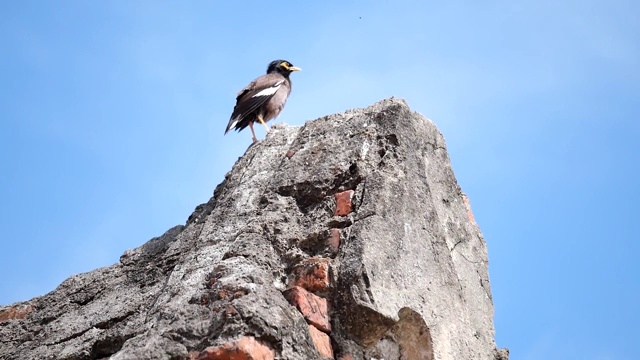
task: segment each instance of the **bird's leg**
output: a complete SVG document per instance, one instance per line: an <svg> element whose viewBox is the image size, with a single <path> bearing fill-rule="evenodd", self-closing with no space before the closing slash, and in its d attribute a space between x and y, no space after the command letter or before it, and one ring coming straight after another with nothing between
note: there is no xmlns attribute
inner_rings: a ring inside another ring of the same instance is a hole
<svg viewBox="0 0 640 360"><path fill-rule="evenodd" d="M269 128L265 123L261 115L258 115L257 118L260 123L265 127L267 133L269 133Z"/></svg>
<svg viewBox="0 0 640 360"><path fill-rule="evenodd" d="M253 127L253 122L249 122L249 126L252 133L253 144L254 143L256 143L258 141L255 134Z"/></svg>

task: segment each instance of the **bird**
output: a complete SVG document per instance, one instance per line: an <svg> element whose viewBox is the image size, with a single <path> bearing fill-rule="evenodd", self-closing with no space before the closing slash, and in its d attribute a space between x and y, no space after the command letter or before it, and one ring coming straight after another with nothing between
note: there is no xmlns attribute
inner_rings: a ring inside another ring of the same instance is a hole
<svg viewBox="0 0 640 360"><path fill-rule="evenodd" d="M262 124L268 133L269 129L265 123L277 117L283 109L290 93L292 84L289 75L293 72L302 70L295 66L288 61L284 60L275 60L270 62L267 68L266 74L257 78L239 92L236 98L236 103L228 124L225 131L225 136L232 128L238 131L242 130L248 126L251 130L253 143L258 142L254 130L253 125L256 121Z"/></svg>

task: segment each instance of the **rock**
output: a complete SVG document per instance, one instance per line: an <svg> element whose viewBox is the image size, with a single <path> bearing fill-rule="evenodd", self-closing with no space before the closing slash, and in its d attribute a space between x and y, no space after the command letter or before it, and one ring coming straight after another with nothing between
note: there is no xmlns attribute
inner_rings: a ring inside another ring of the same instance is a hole
<svg viewBox="0 0 640 360"><path fill-rule="evenodd" d="M249 148L217 188L209 201L197 207L184 226L174 227L161 236L123 254L118 264L71 277L49 294L21 303L0 307L0 358L5 359L252 359L432 359L443 360L508 359L507 349L497 349L494 341L493 310L487 267L487 247L472 215L468 200L456 182L442 136L432 122L411 110L404 101L391 98L364 109L356 109L310 121L302 127L275 126L267 138Z"/></svg>

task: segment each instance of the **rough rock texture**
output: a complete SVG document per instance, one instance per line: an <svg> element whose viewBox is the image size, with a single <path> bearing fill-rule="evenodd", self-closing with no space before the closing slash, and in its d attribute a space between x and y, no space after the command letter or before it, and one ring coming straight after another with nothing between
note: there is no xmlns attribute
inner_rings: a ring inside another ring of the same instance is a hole
<svg viewBox="0 0 640 360"><path fill-rule="evenodd" d="M401 99L387 99L365 109L356 109L308 122L302 127L276 126L266 138L246 151L208 202L197 207L184 226L177 226L138 248L125 252L118 264L68 278L53 292L26 302L0 307L0 359L313 359L477 359L506 360L508 350L495 348L493 310L487 267L487 248L451 168L443 138L431 121L412 111Z"/></svg>

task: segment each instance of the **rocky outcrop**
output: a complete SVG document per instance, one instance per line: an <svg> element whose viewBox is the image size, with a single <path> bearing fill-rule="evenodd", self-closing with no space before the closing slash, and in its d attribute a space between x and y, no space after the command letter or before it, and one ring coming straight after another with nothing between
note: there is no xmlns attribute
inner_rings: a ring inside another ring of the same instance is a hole
<svg viewBox="0 0 640 360"><path fill-rule="evenodd" d="M508 351L497 349L494 341L493 310L487 267L487 249L465 197L455 179L441 134L431 121L412 111L402 100L387 99L365 109L357 109L311 121L300 127L275 126L267 138L246 150L209 201L197 207L184 226L177 226L122 256L118 264L68 278L53 292L26 302L0 308L0 359L342 359L506 359Z"/></svg>

